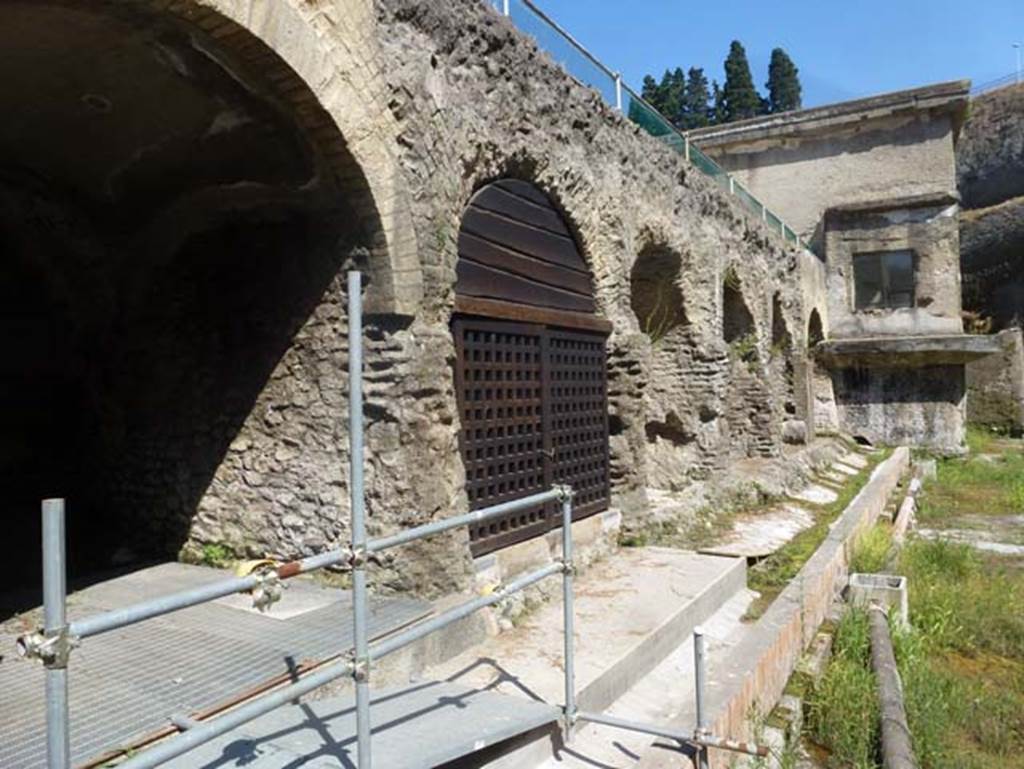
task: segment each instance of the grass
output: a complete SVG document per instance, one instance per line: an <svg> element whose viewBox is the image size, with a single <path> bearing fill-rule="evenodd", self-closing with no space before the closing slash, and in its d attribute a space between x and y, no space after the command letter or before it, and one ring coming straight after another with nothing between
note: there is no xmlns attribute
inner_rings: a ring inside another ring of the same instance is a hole
<svg viewBox="0 0 1024 769"><path fill-rule="evenodd" d="M971 428L968 432L967 442L970 452L967 458L951 458L937 460L937 481L926 485L919 499L920 507L918 518L921 522L941 521L950 517L967 514L1008 515L1024 513L1024 451L986 432Z"/></svg>
<svg viewBox="0 0 1024 769"><path fill-rule="evenodd" d="M759 618L820 546L828 534L830 526L841 514L866 483L875 467L889 455L890 450L868 457L868 464L839 491L837 499L829 505L815 506L813 525L799 533L784 546L748 570L748 587L760 593L760 597L753 602L745 617L748 621ZM802 501L803 506L811 507Z"/></svg>
<svg viewBox="0 0 1024 769"><path fill-rule="evenodd" d="M869 573L883 573L887 570L892 543L892 526L888 522L880 520L877 525L873 527L864 534L857 543L852 553L849 568L850 572Z"/></svg>
<svg viewBox="0 0 1024 769"><path fill-rule="evenodd" d="M946 540L911 539L899 556L895 570L908 578L911 629L892 631L914 748L921 769L1024 769L1024 559L983 554L967 545ZM877 707L869 694L875 686L865 659L864 613L852 609L837 628L834 658L821 682L811 687L807 698L809 737L824 748L826 766L848 769L877 768ZM919 499L922 517L930 528L958 527L963 515L985 516L1024 512L1024 506L1017 506L1024 476L1024 458L1020 446L974 430L967 439L972 452L967 458L939 459L937 479L926 483ZM855 570L876 571L888 552L885 529L877 529L864 537L852 557Z"/></svg>
<svg viewBox="0 0 1024 769"><path fill-rule="evenodd" d="M878 716L877 686L870 668L870 647L868 617L864 610L852 609L843 616L836 629L833 647L833 657L825 674L811 689L806 702L806 731L811 740L826 749L828 766L849 769L873 769L877 766Z"/></svg>

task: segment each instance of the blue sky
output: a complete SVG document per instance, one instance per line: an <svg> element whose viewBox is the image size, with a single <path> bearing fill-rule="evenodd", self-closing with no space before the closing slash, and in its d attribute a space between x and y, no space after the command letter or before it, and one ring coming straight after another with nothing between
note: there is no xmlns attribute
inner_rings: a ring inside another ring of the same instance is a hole
<svg viewBox="0 0 1024 769"><path fill-rule="evenodd" d="M806 107L951 79L971 78L976 85L1014 72L1016 64L1012 42L1024 41L1024 0L975 0L968 2L909 0L791 0L751 2L744 0L630 0L533 0L611 68L619 70L626 81L638 89L645 73L662 73L665 68L703 66L709 78L723 79L722 63L732 39L739 39L747 50L756 84L763 90L771 48L782 46L799 66Z"/></svg>

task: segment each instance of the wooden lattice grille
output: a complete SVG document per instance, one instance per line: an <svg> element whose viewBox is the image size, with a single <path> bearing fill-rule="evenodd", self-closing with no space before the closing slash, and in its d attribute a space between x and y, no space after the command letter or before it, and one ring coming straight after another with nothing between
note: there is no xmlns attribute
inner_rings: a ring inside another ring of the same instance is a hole
<svg viewBox="0 0 1024 769"><path fill-rule="evenodd" d="M462 428L460 439L471 509L477 509L548 489L553 483L570 483L576 490L575 519L607 509L608 499L607 403L604 335L573 332L532 324L460 318L452 324L457 348L456 382ZM473 553L478 555L543 533L561 524L555 504L524 511L470 528Z"/></svg>

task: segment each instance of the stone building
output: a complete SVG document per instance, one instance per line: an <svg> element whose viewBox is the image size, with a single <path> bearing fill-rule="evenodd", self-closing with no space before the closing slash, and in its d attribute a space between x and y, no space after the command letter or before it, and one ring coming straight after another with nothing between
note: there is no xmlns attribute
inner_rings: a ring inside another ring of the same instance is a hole
<svg viewBox="0 0 1024 769"><path fill-rule="evenodd" d="M811 244L824 265L827 299L821 311L822 336L815 346L811 380L817 430L843 430L872 443L911 444L952 452L962 449L965 423L965 363L997 349L990 338L964 334L961 316L958 196L954 150L966 112L969 82L958 81L693 131L689 138L774 209Z"/></svg>
<svg viewBox="0 0 1024 769"><path fill-rule="evenodd" d="M0 232L5 248L2 465L12 572L36 580L39 499L67 498L72 573L128 559L202 552L213 545L241 554L288 558L324 549L348 536L345 270L365 272L367 503L372 534L396 530L568 478L585 490L579 526L608 536L649 516L651 490L683 491L713 479L738 460L780 458L784 427L803 416L801 364L812 305L823 310L824 274L814 257L787 244L700 173L558 68L512 25L479 0L427 3L408 0L121 0L92 4L14 0L0 8L0 44L18 76L0 85ZM542 548L552 517L540 509L486 531L458 532L423 543L374 575L387 587L436 594L468 586L476 558L513 543Z"/></svg>

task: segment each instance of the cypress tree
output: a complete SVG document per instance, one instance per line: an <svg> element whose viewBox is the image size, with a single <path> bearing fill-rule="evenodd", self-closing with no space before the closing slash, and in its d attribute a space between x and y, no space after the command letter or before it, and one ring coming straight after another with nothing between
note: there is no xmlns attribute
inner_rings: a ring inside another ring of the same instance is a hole
<svg viewBox="0 0 1024 769"><path fill-rule="evenodd" d="M725 108L724 93L717 80L713 80L712 85L712 105L709 109L709 124L714 125L726 122L726 113Z"/></svg>
<svg viewBox="0 0 1024 769"><path fill-rule="evenodd" d="M688 72L684 100L684 123L682 127L686 129L706 126L709 122L709 105L710 95L707 77L705 76L702 68L691 67Z"/></svg>
<svg viewBox="0 0 1024 769"><path fill-rule="evenodd" d="M658 94L658 101L657 108L669 121L678 126L681 121L686 82L684 73L679 67L672 71L666 69L657 90Z"/></svg>
<svg viewBox="0 0 1024 769"><path fill-rule="evenodd" d="M769 112L776 113L800 109L802 90L798 75L798 69L785 51L781 48L774 48L771 54L769 69L769 78L766 84L769 94Z"/></svg>
<svg viewBox="0 0 1024 769"><path fill-rule="evenodd" d="M655 115L640 102L634 99L630 99L628 118L653 136L660 136L669 132L660 119ZM641 95L644 100L660 112L659 101L660 97L657 82L652 76L648 75L644 77Z"/></svg>
<svg viewBox="0 0 1024 769"><path fill-rule="evenodd" d="M755 88L745 50L739 41L735 40L731 43L729 53L724 64L726 77L723 92L724 109L726 122L757 116L761 105L761 98Z"/></svg>

